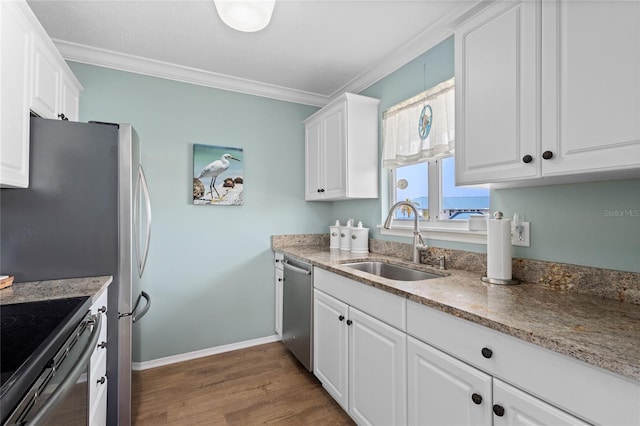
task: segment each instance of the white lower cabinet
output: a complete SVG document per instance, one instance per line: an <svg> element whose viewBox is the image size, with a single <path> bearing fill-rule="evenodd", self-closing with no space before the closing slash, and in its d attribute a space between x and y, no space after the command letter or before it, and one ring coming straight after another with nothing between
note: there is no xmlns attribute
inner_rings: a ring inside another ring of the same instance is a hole
<svg viewBox="0 0 640 426"><path fill-rule="evenodd" d="M640 425L640 383L522 340L325 270L314 268L314 373L326 390L359 425L488 425Z"/></svg>
<svg viewBox="0 0 640 426"><path fill-rule="evenodd" d="M282 263L283 259L283 253L279 252L274 253L275 273L274 279L275 291L275 306L274 329L277 335L281 337L282 335L282 323L283 301L283 282L284 278L283 273L283 267Z"/></svg>
<svg viewBox="0 0 640 426"><path fill-rule="evenodd" d="M323 384L323 386L359 425L406 425L406 334L399 330L317 289L314 292L314 373Z"/></svg>
<svg viewBox="0 0 640 426"><path fill-rule="evenodd" d="M574 359L488 328L412 301L407 301L407 332L409 336L409 402L410 424L465 424L492 425L579 425L592 424L615 425L640 425L640 383L597 368ZM486 411L477 418L457 411L470 410L478 399L474 393L482 397L479 407ZM483 378L491 383L490 391L483 382Z"/></svg>
<svg viewBox="0 0 640 426"><path fill-rule="evenodd" d="M492 377L416 339L409 337L407 345L408 367L408 421L409 425L437 426L442 425L490 425L492 420L491 408L492 400Z"/></svg>
<svg viewBox="0 0 640 426"><path fill-rule="evenodd" d="M493 398L494 426L519 425L535 425L574 426L588 425L588 424L539 399L508 384L494 378L493 381Z"/></svg>
<svg viewBox="0 0 640 426"><path fill-rule="evenodd" d="M349 390L349 413L359 425L403 425L407 423L406 412L406 334L350 306L347 323L349 330L348 358L349 362L348 386Z"/></svg>
<svg viewBox="0 0 640 426"><path fill-rule="evenodd" d="M408 397L409 425L435 426L447 425L588 425L577 418L531 395L505 383L441 351L410 337L408 341L408 368L409 386Z"/></svg>
<svg viewBox="0 0 640 426"><path fill-rule="evenodd" d="M101 426L106 425L107 415L107 376L106 369L107 347L107 291L105 290L95 303L91 307L91 314L102 316L102 325L98 342L90 361L88 368L88 383L89 391L88 400L89 426Z"/></svg>

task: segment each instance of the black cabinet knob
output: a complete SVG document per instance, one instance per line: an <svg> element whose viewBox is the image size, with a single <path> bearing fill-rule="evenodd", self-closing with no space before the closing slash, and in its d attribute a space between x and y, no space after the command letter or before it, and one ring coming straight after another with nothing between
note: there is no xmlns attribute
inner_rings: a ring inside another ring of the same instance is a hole
<svg viewBox="0 0 640 426"><path fill-rule="evenodd" d="M281 282L283 281L283 278L278 278L278 281Z"/></svg>
<svg viewBox="0 0 640 426"><path fill-rule="evenodd" d="M102 341L101 343L97 345L98 348L103 349L107 347L107 343L106 341Z"/></svg>
<svg viewBox="0 0 640 426"><path fill-rule="evenodd" d="M98 309L98 312L102 313L106 313L107 311L107 310L106 306L102 306L102 307Z"/></svg>
<svg viewBox="0 0 640 426"><path fill-rule="evenodd" d="M321 193L325 192L325 189L320 189L320 192L323 192Z"/></svg>
<svg viewBox="0 0 640 426"><path fill-rule="evenodd" d="M346 323L349 327L352 323L352 319L351 321L350 319L346 321Z"/></svg>
<svg viewBox="0 0 640 426"><path fill-rule="evenodd" d="M546 160L548 160L552 158L553 157L553 153L550 151L544 151L542 155L542 158Z"/></svg>
<svg viewBox="0 0 640 426"><path fill-rule="evenodd" d="M338 321L343 321L345 317L343 315L339 315L338 319L340 320Z"/></svg>
<svg viewBox="0 0 640 426"><path fill-rule="evenodd" d="M476 393L473 393L471 398L473 402L477 405L480 405L482 402L482 396Z"/></svg>
<svg viewBox="0 0 640 426"><path fill-rule="evenodd" d="M99 379L97 381L98 384L104 384L106 381L106 377L102 376L104 377L102 377Z"/></svg>
<svg viewBox="0 0 640 426"><path fill-rule="evenodd" d="M319 193L322 191L319 189L317 189L317 192Z"/></svg>
<svg viewBox="0 0 640 426"><path fill-rule="evenodd" d="M500 417L504 416L505 412L504 408L501 406L496 404L494 405L493 406L493 411L496 416Z"/></svg>
<svg viewBox="0 0 640 426"><path fill-rule="evenodd" d="M484 347L481 351L483 357L487 358L488 359L492 357L493 352L491 349Z"/></svg>
<svg viewBox="0 0 640 426"><path fill-rule="evenodd" d="M68 119L63 113L59 113L61 114L58 114L58 118L59 118L64 121L68 121Z"/></svg>
<svg viewBox="0 0 640 426"><path fill-rule="evenodd" d="M533 158L531 155L527 155L523 156L522 160L524 163L528 163L532 162Z"/></svg>

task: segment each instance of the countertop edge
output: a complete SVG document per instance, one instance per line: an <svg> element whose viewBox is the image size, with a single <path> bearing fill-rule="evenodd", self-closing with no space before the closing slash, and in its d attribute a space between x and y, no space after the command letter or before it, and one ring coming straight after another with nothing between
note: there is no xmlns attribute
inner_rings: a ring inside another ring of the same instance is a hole
<svg viewBox="0 0 640 426"><path fill-rule="evenodd" d="M18 303L23 303L72 297L86 296L90 297L92 305L97 300L113 281L113 276L104 276L84 277L14 283L12 286L0 290L0 305L4 305Z"/></svg>

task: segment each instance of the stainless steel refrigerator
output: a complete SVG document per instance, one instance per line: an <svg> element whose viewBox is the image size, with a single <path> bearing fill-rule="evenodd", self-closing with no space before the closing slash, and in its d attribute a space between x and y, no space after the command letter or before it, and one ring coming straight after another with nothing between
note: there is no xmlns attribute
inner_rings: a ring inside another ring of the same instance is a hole
<svg viewBox="0 0 640 426"><path fill-rule="evenodd" d="M113 275L114 279L109 288L107 320L108 325L107 376L118 379L108 381L108 425L128 426L131 421L131 340L133 323L147 312L150 306L150 296L139 286L149 249L151 226L151 206L146 182L140 160L140 142L136 131L130 124L86 123L52 120L32 117L30 132L30 187L25 189L0 189L0 269L13 273L16 283L21 282L90 276ZM138 307L132 303L135 294Z"/></svg>

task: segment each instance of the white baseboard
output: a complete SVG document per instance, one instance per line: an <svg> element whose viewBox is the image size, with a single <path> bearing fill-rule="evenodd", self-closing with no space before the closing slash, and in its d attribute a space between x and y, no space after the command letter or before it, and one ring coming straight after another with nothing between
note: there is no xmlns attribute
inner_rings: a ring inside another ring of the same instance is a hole
<svg viewBox="0 0 640 426"><path fill-rule="evenodd" d="M172 364L195 359L203 357L232 351L274 342L281 340L281 336L276 335L259 338L230 344L171 356L143 362L132 362L132 370L139 371Z"/></svg>

